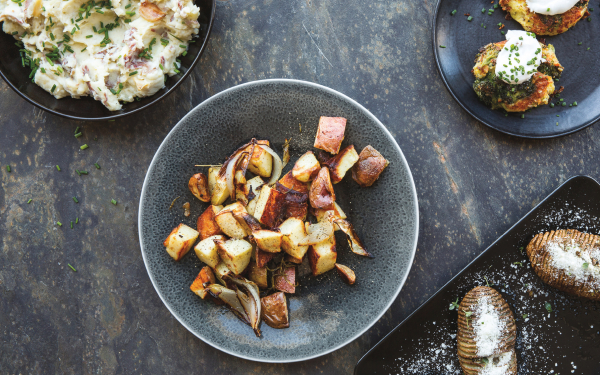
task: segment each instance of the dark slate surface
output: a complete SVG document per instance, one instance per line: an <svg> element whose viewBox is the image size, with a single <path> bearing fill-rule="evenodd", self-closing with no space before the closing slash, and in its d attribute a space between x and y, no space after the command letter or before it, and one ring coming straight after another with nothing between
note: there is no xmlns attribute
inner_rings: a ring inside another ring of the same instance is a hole
<svg viewBox="0 0 600 375"><path fill-rule="evenodd" d="M0 83L0 184L0 373L67 374L238 374L313 374L350 374L359 357L559 184L572 175L585 174L600 178L600 128L593 126L576 134L555 140L529 141L502 135L477 123L458 107L443 86L434 65L429 32L434 2L330 0L219 0L213 36L199 66L192 75L174 94L143 114L107 123L79 123L48 115L19 98L4 83ZM421 232L415 263L403 291L382 320L358 340L331 355L298 364L270 365L240 360L212 349L184 329L169 313L156 294L145 271L138 244L137 221L138 199L147 167L161 141L182 116L201 101L222 90L252 80L281 77L303 79L329 86L357 100L387 125L407 157L417 185L421 217ZM82 126L83 136L77 139L72 136L76 126ZM70 230L70 221L78 217L81 222ZM90 171L88 175L78 176L74 169ZM86 151L78 148L84 142L90 146ZM66 263L74 265L78 272L71 271Z"/></svg>

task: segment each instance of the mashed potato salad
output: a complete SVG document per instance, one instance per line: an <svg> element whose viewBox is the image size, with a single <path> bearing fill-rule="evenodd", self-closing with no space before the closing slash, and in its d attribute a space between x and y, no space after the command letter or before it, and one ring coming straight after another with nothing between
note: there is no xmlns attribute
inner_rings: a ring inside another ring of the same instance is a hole
<svg viewBox="0 0 600 375"><path fill-rule="evenodd" d="M177 56L185 54L191 38L198 34L199 26L198 20L200 9L190 0L156 0L152 2L135 0L0 0L0 20L3 24L3 30L16 38L21 49L21 58L23 66L31 68L30 79L57 98L69 96L76 98L88 95L101 102L111 111L122 109L121 102L130 102L138 98L152 95L162 88L167 77L179 73Z"/></svg>

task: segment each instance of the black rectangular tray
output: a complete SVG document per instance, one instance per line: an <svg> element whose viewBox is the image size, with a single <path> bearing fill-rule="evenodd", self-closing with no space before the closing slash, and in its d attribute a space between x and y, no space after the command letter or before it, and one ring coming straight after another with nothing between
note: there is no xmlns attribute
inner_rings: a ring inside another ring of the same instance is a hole
<svg viewBox="0 0 600 375"><path fill-rule="evenodd" d="M592 178L585 176L576 176L565 182L511 228L359 360L354 371L355 375L370 374L462 374L456 353L457 313L455 309L450 310L450 304L458 299L458 303L472 287L489 284L502 294L510 306L516 318L518 335L517 340L518 374L587 374L600 375L600 303L582 299L556 290L543 283L533 271L524 248L536 233L562 228L570 228L594 234L600 233L600 185ZM548 302L552 311L547 311Z"/></svg>

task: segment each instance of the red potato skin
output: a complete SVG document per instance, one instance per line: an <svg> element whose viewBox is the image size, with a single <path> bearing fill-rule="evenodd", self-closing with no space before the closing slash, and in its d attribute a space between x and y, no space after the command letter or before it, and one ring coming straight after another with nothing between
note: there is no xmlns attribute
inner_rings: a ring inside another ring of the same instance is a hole
<svg viewBox="0 0 600 375"><path fill-rule="evenodd" d="M264 267L260 268L254 263L250 263L247 269L247 278L255 283L260 288L268 288L267 275L267 269Z"/></svg>
<svg viewBox="0 0 600 375"><path fill-rule="evenodd" d="M283 176L278 182L278 184L276 187L277 191L286 192L286 189L294 190L301 193L308 193L309 189L308 188L308 184L297 180L293 176L291 171ZM285 189L281 188L279 184L283 186Z"/></svg>
<svg viewBox="0 0 600 375"><path fill-rule="evenodd" d="M279 275L274 277L275 289L283 292L293 294L295 293L295 276L296 272L295 267L288 267L283 270L283 275Z"/></svg>
<svg viewBox="0 0 600 375"><path fill-rule="evenodd" d="M389 163L376 149L369 145L363 149L359 155L359 159L352 169L352 178L362 187L370 187L378 179L380 175Z"/></svg>
<svg viewBox="0 0 600 375"><path fill-rule="evenodd" d="M272 253L266 252L256 247L256 264L258 268L264 268L267 264L275 255L275 253Z"/></svg>
<svg viewBox="0 0 600 375"><path fill-rule="evenodd" d="M278 292L262 298L261 299L261 319L268 325L273 328L280 329L289 327L289 317L286 298L285 294L282 292Z"/></svg>
<svg viewBox="0 0 600 375"><path fill-rule="evenodd" d="M198 218L197 223L197 229L200 234L199 236L202 241L207 238L215 235L219 235L223 234L223 233L215 220L215 216L213 206L209 206Z"/></svg>
<svg viewBox="0 0 600 375"><path fill-rule="evenodd" d="M313 208L320 209L324 209L329 210L334 208L333 204L335 200L335 193L331 181L329 171L327 167L322 167L317 176L312 182L309 194L310 203Z"/></svg>
<svg viewBox="0 0 600 375"><path fill-rule="evenodd" d="M320 117L317 134L315 140L314 147L328 152L332 154L336 154L340 151L341 144L344 138L345 129L347 120L341 117Z"/></svg>

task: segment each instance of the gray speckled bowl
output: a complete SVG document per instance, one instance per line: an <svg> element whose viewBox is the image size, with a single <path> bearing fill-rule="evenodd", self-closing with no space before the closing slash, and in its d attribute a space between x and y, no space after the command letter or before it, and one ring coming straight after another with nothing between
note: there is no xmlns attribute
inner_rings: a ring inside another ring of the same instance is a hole
<svg viewBox="0 0 600 375"><path fill-rule="evenodd" d="M265 362L289 362L305 360L329 353L351 342L367 330L385 313L397 296L408 275L416 248L418 232L418 210L415 186L407 163L399 147L388 131L371 113L351 99L329 88L302 81L278 79L247 83L224 91L203 102L182 119L166 137L153 159L144 183L139 210L139 234L143 258L154 287L169 310L186 328L207 343L227 353L247 359ZM344 145L354 144L358 151L370 144L378 150L390 161L390 165L371 188L359 188L349 175L335 187L338 201L374 259L370 259L352 254L341 232L336 232L338 247L338 262L352 268L358 277L355 286L345 285L334 270L315 278L308 274L300 275L296 295L289 296L290 324L289 329L275 330L262 323L263 338L256 338L252 330L224 308L202 300L188 289L203 265L192 251L177 263L165 252L162 242L174 227L182 222L195 228L197 216L208 206L198 200L188 191L187 182L192 174L207 170L194 164L219 164L238 146L254 137L271 140L272 148L281 155L284 139L292 137L291 160L284 172L290 169L297 158L312 147L320 116L340 116L348 119ZM190 202L192 215L186 218L181 207L184 202ZM177 196L181 197L170 211L169 205Z"/></svg>

